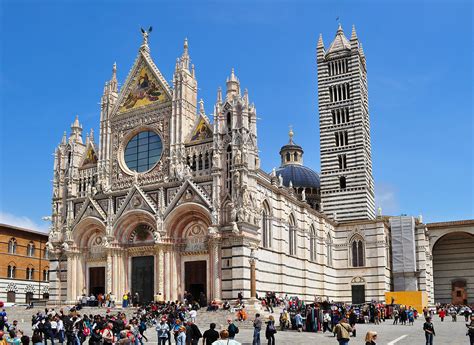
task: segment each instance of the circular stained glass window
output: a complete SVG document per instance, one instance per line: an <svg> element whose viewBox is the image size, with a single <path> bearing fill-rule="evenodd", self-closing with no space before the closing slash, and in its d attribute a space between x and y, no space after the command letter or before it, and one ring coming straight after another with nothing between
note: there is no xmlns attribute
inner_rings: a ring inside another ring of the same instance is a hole
<svg viewBox="0 0 474 345"><path fill-rule="evenodd" d="M124 154L124 159L127 166L131 170L141 173L150 170L160 159L162 151L162 141L159 135L152 131L143 131L134 136L127 144Z"/></svg>

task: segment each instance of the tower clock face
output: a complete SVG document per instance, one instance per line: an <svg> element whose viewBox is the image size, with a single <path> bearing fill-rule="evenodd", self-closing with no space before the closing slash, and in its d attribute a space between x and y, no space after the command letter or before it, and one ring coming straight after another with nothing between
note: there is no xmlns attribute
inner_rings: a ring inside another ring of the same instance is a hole
<svg viewBox="0 0 474 345"><path fill-rule="evenodd" d="M145 130L137 134L129 140L125 148L124 155L124 160L127 167L132 171L142 173L150 170L160 161L163 146L161 138L155 131Z"/></svg>

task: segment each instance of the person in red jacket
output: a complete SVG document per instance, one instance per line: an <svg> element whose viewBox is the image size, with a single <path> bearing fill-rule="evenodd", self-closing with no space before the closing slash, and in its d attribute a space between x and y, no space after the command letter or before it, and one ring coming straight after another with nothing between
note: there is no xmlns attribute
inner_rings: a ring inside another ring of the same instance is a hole
<svg viewBox="0 0 474 345"><path fill-rule="evenodd" d="M446 313L444 309L441 309L438 314L439 314L439 316L442 322L443 322L446 315Z"/></svg>

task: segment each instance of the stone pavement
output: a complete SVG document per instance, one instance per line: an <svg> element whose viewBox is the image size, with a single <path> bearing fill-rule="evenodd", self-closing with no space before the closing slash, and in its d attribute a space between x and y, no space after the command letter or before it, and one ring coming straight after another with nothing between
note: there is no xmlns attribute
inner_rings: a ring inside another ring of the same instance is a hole
<svg viewBox="0 0 474 345"><path fill-rule="evenodd" d="M424 320L419 318L413 326L392 325L392 320L388 320L379 325L369 324L357 324L357 338L351 338L350 345L364 344L363 338L368 330L374 330L378 332L378 338L377 345L425 345L424 334L422 328ZM435 316L434 321L435 330L437 335L434 340L434 345L469 345L469 339L466 335L466 329L463 317L458 317L458 321L454 323L449 320L440 323L439 317ZM277 332L276 337L276 345L282 345L286 344L297 345L316 344L320 345L330 344L337 345L337 341L331 334L313 333L300 333L292 331ZM23 307L18 306L14 307L6 308L9 321L16 319L19 321L19 328L25 331L26 335L31 335L31 316L39 310L44 310L44 308L38 308L27 310ZM219 312L208 312L202 311L198 313L197 323L203 333L207 329L210 322L215 322L219 328L224 325L227 317L231 317L235 314L221 311ZM251 319L242 325L238 323L240 331L235 339L245 345L252 345L252 338ZM157 344L156 333L153 329L147 329L146 334L149 340L146 344ZM95 308L86 308L82 311L93 314L98 313L99 309ZM266 344L264 330L261 334L262 344ZM126 312L129 316L134 310L127 308ZM278 314L274 313L275 319L278 319ZM105 309L101 309L101 313L105 313Z"/></svg>

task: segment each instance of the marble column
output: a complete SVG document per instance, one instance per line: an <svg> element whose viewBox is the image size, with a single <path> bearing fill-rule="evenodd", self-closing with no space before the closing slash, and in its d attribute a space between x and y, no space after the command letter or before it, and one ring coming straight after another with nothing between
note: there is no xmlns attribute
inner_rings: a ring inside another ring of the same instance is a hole
<svg viewBox="0 0 474 345"><path fill-rule="evenodd" d="M219 261L220 263L219 254L219 242L215 240L212 244L212 263L213 285L213 295L212 297L218 302L220 302L221 298L221 282L219 272Z"/></svg>
<svg viewBox="0 0 474 345"><path fill-rule="evenodd" d="M75 259L72 253L67 253L67 277L74 277L75 272ZM69 303L75 300L74 293L75 295L75 287L73 287L73 279L68 279L66 280L67 284L67 297L66 299L68 303Z"/></svg>
<svg viewBox="0 0 474 345"><path fill-rule="evenodd" d="M107 252L107 256L106 273L106 293L112 292L113 287L112 284L113 265L112 264L112 254L110 248Z"/></svg>
<svg viewBox="0 0 474 345"><path fill-rule="evenodd" d="M165 275L164 256L164 252L162 247L158 247L158 271L157 280L158 286L157 293L161 293L164 297L164 279Z"/></svg>
<svg viewBox="0 0 474 345"><path fill-rule="evenodd" d="M252 259L249 260L250 264L250 294L251 300L255 300L256 298L256 260L252 258Z"/></svg>

